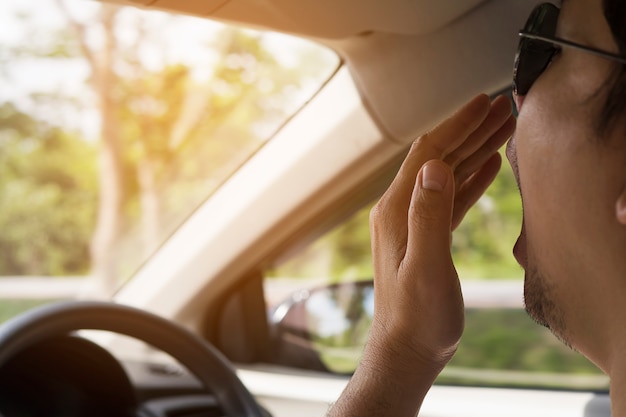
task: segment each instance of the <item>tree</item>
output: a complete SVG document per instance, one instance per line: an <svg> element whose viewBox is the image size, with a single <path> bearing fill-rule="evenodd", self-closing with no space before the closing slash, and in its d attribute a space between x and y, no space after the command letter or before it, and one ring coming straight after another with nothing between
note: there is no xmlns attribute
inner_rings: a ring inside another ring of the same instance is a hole
<svg viewBox="0 0 626 417"><path fill-rule="evenodd" d="M521 278L521 270L512 255L511 250L520 231L522 210L520 197L512 171L509 166L504 166L484 196L479 201L467 214L463 222L454 233L452 252L461 277L496 279Z"/></svg>
<svg viewBox="0 0 626 417"><path fill-rule="evenodd" d="M95 215L96 174L95 165L96 152L92 145L19 111L10 102L0 106L0 231L0 275L71 275L85 274L89 268L87 250Z"/></svg>
<svg viewBox="0 0 626 417"><path fill-rule="evenodd" d="M300 61L308 64L304 67L282 65L267 50L263 34L229 28L213 29L200 50L214 57L208 77L195 77L193 64L176 62L169 58L165 40L170 36L160 36L179 19L162 14L143 14L134 9L81 1L53 0L66 23L56 29L34 27L25 13L22 17L24 23L40 33L27 48L0 49L0 69L6 73L20 62L31 60L83 63L89 73L85 79L76 78L74 85L83 85L80 94L62 91L32 94L36 110L61 120L66 108L95 108L100 118L97 140L97 206L94 211L93 234L90 242L91 274L106 293L117 286L122 278L132 272L193 208L206 198L269 137L303 100L299 89L326 68L310 49L303 52ZM128 230L140 240L127 242ZM140 247L140 254L130 249ZM68 119L77 119L73 113Z"/></svg>
<svg viewBox="0 0 626 417"><path fill-rule="evenodd" d="M254 131L285 119L288 105L298 96L297 87L311 73L319 70L319 66L312 65L306 70L299 68L284 69L264 48L262 35L230 28L221 30L210 45L218 58L209 82L199 82L190 77L190 67L170 63L164 55L158 60L163 64L151 69L141 58L143 50L162 51L159 39L149 29L150 21L135 15L133 41L123 40L117 27L120 21L134 11L103 4L89 19L75 17L63 0L55 0L75 34L74 47L87 62L91 72L89 83L95 96L101 118L99 161L99 202L96 225L90 248L93 274L106 292L115 287L123 270L129 269L117 261L125 259L112 249L120 246L124 228L140 219L143 253L137 257L144 260L181 219L180 205L196 205L249 156L251 148L258 148L266 138ZM180 187L193 188L191 200L180 200ZM101 42L97 45L91 41L94 30L100 34ZM197 154L205 155L205 160L197 161ZM211 182L206 178L219 178ZM167 27L167 19L161 24Z"/></svg>

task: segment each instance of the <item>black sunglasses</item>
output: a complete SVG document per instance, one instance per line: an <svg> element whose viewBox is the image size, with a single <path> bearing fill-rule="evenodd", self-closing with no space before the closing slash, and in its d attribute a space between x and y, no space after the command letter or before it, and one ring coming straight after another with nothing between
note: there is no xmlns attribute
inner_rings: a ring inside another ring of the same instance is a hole
<svg viewBox="0 0 626 417"><path fill-rule="evenodd" d="M621 63L626 65L626 57L618 55L555 37L558 18L560 11L558 7L550 3L543 3L536 7L531 13L523 29L519 32L520 40L515 60L514 73L514 93L521 96L527 94L532 85L548 66L554 56L564 47L570 47Z"/></svg>

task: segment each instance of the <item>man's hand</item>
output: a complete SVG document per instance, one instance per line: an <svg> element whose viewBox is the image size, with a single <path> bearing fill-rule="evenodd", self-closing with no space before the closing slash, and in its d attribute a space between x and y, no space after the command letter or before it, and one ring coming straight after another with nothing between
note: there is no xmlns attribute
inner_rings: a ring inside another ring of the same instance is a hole
<svg viewBox="0 0 626 417"><path fill-rule="evenodd" d="M458 279L450 254L451 232L461 221L468 209L475 203L495 177L500 168L501 158L497 151L512 133L515 125L509 100L505 97L498 98L491 104L487 96L481 95L471 101L450 118L416 140L391 186L372 211L370 219L375 276L375 290L376 310L370 343L378 345L391 345L393 349L393 361L406 368L414 360L430 361L432 366L443 367L454 353L463 329L463 304Z"/></svg>
<svg viewBox="0 0 626 417"><path fill-rule="evenodd" d="M501 160L498 150L514 131L515 123L509 99L501 96L492 102L485 94L476 97L445 121L416 140L392 184L371 212L370 221L375 277L375 314L368 342L361 363L347 389L330 412L332 416L375 415L414 416L433 381L455 352L463 330L464 318L463 302L459 283L450 252L452 230L458 226L469 208L476 202L493 180L500 168Z"/></svg>

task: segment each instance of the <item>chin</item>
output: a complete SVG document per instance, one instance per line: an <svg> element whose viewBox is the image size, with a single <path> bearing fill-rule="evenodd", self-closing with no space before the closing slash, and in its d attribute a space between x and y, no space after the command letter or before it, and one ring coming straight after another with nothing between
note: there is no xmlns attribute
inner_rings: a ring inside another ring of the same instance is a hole
<svg viewBox="0 0 626 417"><path fill-rule="evenodd" d="M530 262L525 269L524 288L524 303L526 311L533 320L539 324L547 328L562 342L569 347L572 348L564 312L560 304L557 299L555 285Z"/></svg>

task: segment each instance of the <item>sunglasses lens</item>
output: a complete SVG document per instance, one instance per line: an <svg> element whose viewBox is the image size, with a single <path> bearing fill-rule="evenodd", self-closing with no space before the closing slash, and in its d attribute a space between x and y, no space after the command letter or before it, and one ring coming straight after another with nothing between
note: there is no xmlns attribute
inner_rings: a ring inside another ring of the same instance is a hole
<svg viewBox="0 0 626 417"><path fill-rule="evenodd" d="M514 90L516 95L524 95L528 92L532 85L549 64L556 50L553 45L544 41L527 38L522 36L520 40L515 60L514 79ZM559 13L559 9L551 3L545 3L536 7L531 14L524 27L523 31L531 34L548 37L552 37L555 35Z"/></svg>

